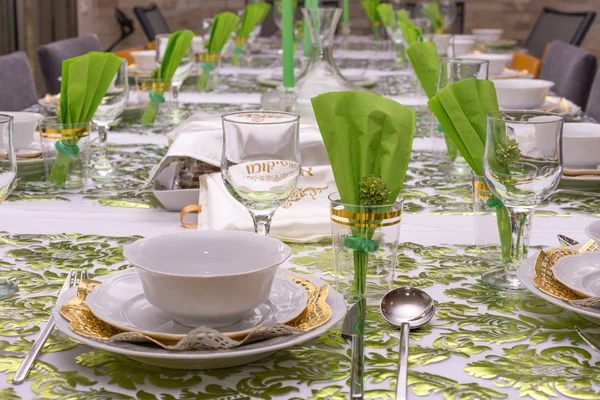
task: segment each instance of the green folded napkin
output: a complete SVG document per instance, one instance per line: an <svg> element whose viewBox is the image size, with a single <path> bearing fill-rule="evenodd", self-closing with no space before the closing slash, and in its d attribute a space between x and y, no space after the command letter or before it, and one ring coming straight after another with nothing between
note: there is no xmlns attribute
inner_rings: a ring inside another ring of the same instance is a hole
<svg viewBox="0 0 600 400"><path fill-rule="evenodd" d="M415 123L415 112L394 101L372 93L371 92L332 92L323 94L311 99L314 112L329 158L338 190L343 203L360 206L386 205L394 203L402 188L411 154ZM363 250L369 248L376 250L376 246L368 246L375 231L371 228L358 228L354 227L349 241L344 240L345 245L354 250L354 260L355 276L353 286L355 293L360 296L364 295L366 280L368 253ZM353 247L353 243L368 243L361 248ZM373 192L369 193L370 188L377 188Z"/></svg>
<svg viewBox="0 0 600 400"><path fill-rule="evenodd" d="M408 47L407 52L408 56L420 82L427 96L431 99L437 90L437 85L439 77L439 58L436 45L434 42L418 42Z"/></svg>
<svg viewBox="0 0 600 400"><path fill-rule="evenodd" d="M152 73L152 78L160 82L166 82L170 81L190 47L194 34L191 30L182 30L173 33L169 38L160 67L155 69ZM163 95L164 91L154 91L149 94L150 100L145 110L141 120L142 124L151 124L155 121L159 106L165 101Z"/></svg>
<svg viewBox="0 0 600 400"><path fill-rule="evenodd" d="M423 12L427 18L431 21L432 30L436 33L441 33L444 24L444 20L441 14L439 5L436 0L431 2L423 6Z"/></svg>
<svg viewBox="0 0 600 400"><path fill-rule="evenodd" d="M499 110L495 88L492 81L469 78L451 84L441 89L429 100L428 104L447 134L476 175L483 176L483 165L486 137L487 122L486 114ZM509 216L506 209L498 199L492 198L488 200L488 207L495 208L503 259L508 260L510 256L511 240L511 226Z"/></svg>
<svg viewBox="0 0 600 400"><path fill-rule="evenodd" d="M239 61L239 56L241 55L246 44L249 36L256 26L260 22L265 10L270 10L271 6L270 4L263 2L259 2L255 3L250 3L245 7L243 17L235 35L236 39L236 45L233 50L232 65L238 65Z"/></svg>
<svg viewBox="0 0 600 400"><path fill-rule="evenodd" d="M384 26L394 29L397 25L396 17L395 17L392 4L388 3L382 3L377 6L377 12L380 20Z"/></svg>
<svg viewBox="0 0 600 400"><path fill-rule="evenodd" d="M400 22L410 22L410 18L408 15L408 14L405 9L399 9L397 13L397 20Z"/></svg>
<svg viewBox="0 0 600 400"><path fill-rule="evenodd" d="M118 57L111 53L91 52L81 56L65 60L62 65L61 92L58 119L62 124L67 125L79 124L84 125L90 122L120 67L122 60ZM58 140L55 146L58 153L53 165L50 175L50 182L60 185L66 182L72 157L79 154L78 139ZM76 136L78 132L69 134Z"/></svg>
<svg viewBox="0 0 600 400"><path fill-rule="evenodd" d="M379 6L380 2L379 0L362 0L361 4L371 23L373 35L376 40L379 40L380 37L379 30L380 23L378 17L377 7Z"/></svg>
<svg viewBox="0 0 600 400"><path fill-rule="evenodd" d="M260 9L259 23L263 23L272 7L271 5L272 4L261 2L257 4L264 4Z"/></svg>
<svg viewBox="0 0 600 400"><path fill-rule="evenodd" d="M421 41L422 41L422 34L420 29L415 27L411 21L400 21L398 25L403 35L406 45L407 46L411 46Z"/></svg>
<svg viewBox="0 0 600 400"><path fill-rule="evenodd" d="M214 18L213 23L209 39L205 46L208 54L216 55L220 55L224 47L230 38L240 20L239 16L231 12L226 12L218 13ZM198 83L198 87L201 89L205 89L209 79L210 72L214 70L215 61L204 60L202 64L202 73L199 78Z"/></svg>

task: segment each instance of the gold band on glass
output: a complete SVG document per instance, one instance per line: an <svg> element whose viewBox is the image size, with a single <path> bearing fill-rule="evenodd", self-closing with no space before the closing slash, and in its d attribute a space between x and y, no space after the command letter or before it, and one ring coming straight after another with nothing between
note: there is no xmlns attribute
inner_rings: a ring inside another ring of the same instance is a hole
<svg viewBox="0 0 600 400"><path fill-rule="evenodd" d="M245 38L242 37L238 38L234 38L233 40L234 44L239 45L243 45L247 43L248 42L248 38Z"/></svg>
<svg viewBox="0 0 600 400"><path fill-rule="evenodd" d="M166 82L148 81L140 81L139 80L138 85L141 89L152 90L152 91L159 90L168 90L172 87L170 86L172 85L170 81Z"/></svg>
<svg viewBox="0 0 600 400"><path fill-rule="evenodd" d="M333 217L332 216L331 221L338 224L352 227L365 228L376 228L381 227L392 226L400 223L401 219L394 220L389 222L375 223L355 223L344 221L338 220Z"/></svg>
<svg viewBox="0 0 600 400"><path fill-rule="evenodd" d="M377 27L381 26L381 22L380 21L376 21L372 23L373 27Z"/></svg>
<svg viewBox="0 0 600 400"><path fill-rule="evenodd" d="M45 128L40 128L41 137L43 138L63 140L69 140L78 139L89 136L90 132L90 125L84 127L78 128L65 129Z"/></svg>
<svg viewBox="0 0 600 400"><path fill-rule="evenodd" d="M345 218L364 221L373 221L382 220L399 217L403 211L399 210L383 213L354 213L333 208L331 210L331 214L335 216Z"/></svg>
<svg viewBox="0 0 600 400"><path fill-rule="evenodd" d="M220 56L220 54L215 54L203 53L199 53L201 54L196 54L196 60L200 62L208 61L209 62L215 62L219 60Z"/></svg>
<svg viewBox="0 0 600 400"><path fill-rule="evenodd" d="M477 189L484 191L490 191L490 190L489 186L486 183L474 181L472 183L474 188Z"/></svg>

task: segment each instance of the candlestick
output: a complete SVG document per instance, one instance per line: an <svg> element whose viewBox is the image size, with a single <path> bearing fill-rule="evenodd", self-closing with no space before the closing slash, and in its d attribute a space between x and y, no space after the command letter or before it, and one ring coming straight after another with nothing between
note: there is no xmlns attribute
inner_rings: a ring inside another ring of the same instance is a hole
<svg viewBox="0 0 600 400"><path fill-rule="evenodd" d="M283 66L283 87L295 87L294 66L294 48L293 25L293 9L292 0L282 0L282 34Z"/></svg>

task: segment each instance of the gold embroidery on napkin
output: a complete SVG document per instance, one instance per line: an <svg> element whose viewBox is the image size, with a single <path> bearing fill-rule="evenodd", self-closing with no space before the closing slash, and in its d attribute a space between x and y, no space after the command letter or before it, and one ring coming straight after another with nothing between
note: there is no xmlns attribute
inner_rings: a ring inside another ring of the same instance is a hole
<svg viewBox="0 0 600 400"><path fill-rule="evenodd" d="M290 197L286 201L282 207L286 209L291 207L293 204L293 202L301 201L304 197L309 196L314 200L316 200L316 196L320 193L329 188L329 184L324 186L318 187L296 188Z"/></svg>

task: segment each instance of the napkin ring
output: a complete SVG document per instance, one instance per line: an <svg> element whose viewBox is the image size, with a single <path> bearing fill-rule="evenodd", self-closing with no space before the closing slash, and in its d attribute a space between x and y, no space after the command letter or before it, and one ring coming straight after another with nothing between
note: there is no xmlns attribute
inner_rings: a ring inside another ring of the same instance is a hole
<svg viewBox="0 0 600 400"><path fill-rule="evenodd" d="M198 227L198 223L192 223L186 222L184 221L184 217L188 214L192 212L196 212L201 213L202 211L202 206L193 204L194 205L188 205L183 208L180 213L180 221L181 225L185 228L193 229L197 229Z"/></svg>

